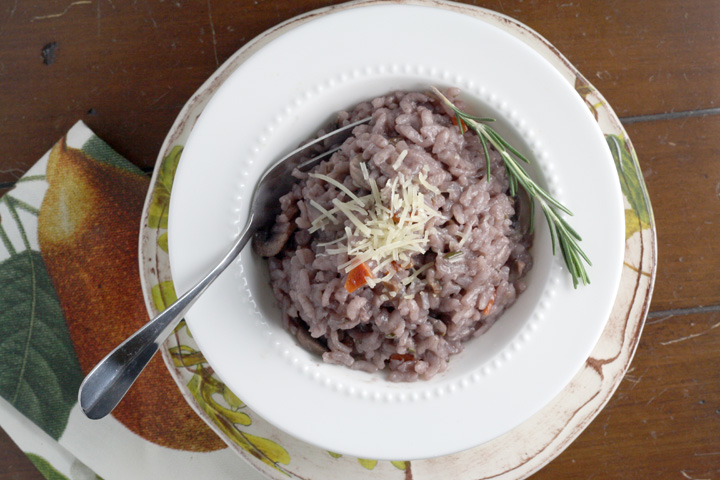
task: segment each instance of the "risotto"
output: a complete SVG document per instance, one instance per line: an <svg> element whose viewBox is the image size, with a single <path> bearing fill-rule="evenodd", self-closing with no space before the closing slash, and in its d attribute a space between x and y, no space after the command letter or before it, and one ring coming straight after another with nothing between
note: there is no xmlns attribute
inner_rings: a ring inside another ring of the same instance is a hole
<svg viewBox="0 0 720 480"><path fill-rule="evenodd" d="M525 288L523 278L533 264L529 249L533 239L519 220L519 202L508 194L508 178L500 156L491 148L489 179L482 145L473 132L461 134L453 118L431 93L397 92L360 104L351 111L339 113L338 122L342 126L371 115L370 123L357 126L338 152L306 173L294 171L298 181L280 201L281 211L272 228L274 244L255 241L255 251L268 258L272 290L282 310L283 324L304 347L321 355L324 361L370 372L387 371L390 381L428 379L447 368L449 357L461 351L465 341L486 331Z"/></svg>

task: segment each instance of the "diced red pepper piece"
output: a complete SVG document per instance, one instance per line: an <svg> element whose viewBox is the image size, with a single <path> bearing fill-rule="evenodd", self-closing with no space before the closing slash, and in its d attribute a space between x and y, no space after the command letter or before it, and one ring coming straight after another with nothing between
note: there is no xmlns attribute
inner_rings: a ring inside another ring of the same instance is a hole
<svg viewBox="0 0 720 480"><path fill-rule="evenodd" d="M466 123L461 119L460 118L461 126L461 130L463 133L469 130ZM453 125L457 126L458 124L457 117L452 117L452 121Z"/></svg>
<svg viewBox="0 0 720 480"><path fill-rule="evenodd" d="M393 360L397 360L402 362L409 361L413 361L415 360L415 356L411 354L408 353L404 354L395 353L390 355L389 359Z"/></svg>
<svg viewBox="0 0 720 480"><path fill-rule="evenodd" d="M372 272L368 266L364 263L362 263L349 272L345 285L346 290L351 293L358 289L366 284L368 278L373 278Z"/></svg>
<svg viewBox="0 0 720 480"><path fill-rule="evenodd" d="M495 292L490 300L487 304L483 311L483 315L488 316L490 313L494 304L496 294L496 290Z"/></svg>

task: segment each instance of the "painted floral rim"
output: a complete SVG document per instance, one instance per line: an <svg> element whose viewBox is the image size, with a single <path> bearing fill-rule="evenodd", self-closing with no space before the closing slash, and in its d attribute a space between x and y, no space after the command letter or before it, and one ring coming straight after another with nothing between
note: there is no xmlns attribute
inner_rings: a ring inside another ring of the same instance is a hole
<svg viewBox="0 0 720 480"><path fill-rule="evenodd" d="M269 424L252 411L219 380L200 352L183 321L161 350L169 370L189 404L227 444L266 477L274 479L366 478L385 479L435 479L453 475L462 479L519 479L528 477L559 455L587 426L608 402L627 370L634 354L649 306L655 278L657 259L656 231L651 206L634 149L618 118L600 93L548 42L528 27L504 15L476 7L438 0L415 0L405 1L361 0L310 12L289 20L258 36L233 55L208 79L185 105L166 138L157 161L142 218L140 242L140 269L146 303L150 315L156 315L176 298L167 253L167 215L174 174L190 131L213 93L234 70L270 40L315 17L346 9L389 3L421 5L445 9L469 15L501 28L532 47L554 66L575 89L591 111L605 137L615 162L625 202L626 235L625 256L620 289L607 325L597 345L581 370L564 390L546 407L522 425L495 440L463 452L430 460L381 462L338 455L300 441Z"/></svg>

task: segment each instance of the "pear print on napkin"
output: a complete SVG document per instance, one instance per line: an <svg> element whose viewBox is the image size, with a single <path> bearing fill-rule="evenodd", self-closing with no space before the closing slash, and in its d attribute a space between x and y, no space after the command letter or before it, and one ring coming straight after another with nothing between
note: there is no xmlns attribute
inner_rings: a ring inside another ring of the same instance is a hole
<svg viewBox="0 0 720 480"><path fill-rule="evenodd" d="M92 137L81 150L69 147L64 137L50 152L46 175L48 187L38 215L38 241L42 257L59 304L79 366L81 378L113 348L148 320L139 277L137 249L140 217L149 182L146 176L119 156L97 137ZM112 415L129 429L147 440L169 448L196 451L209 451L224 448L225 444L201 421L183 399L160 357L153 359ZM72 393L76 400L78 381Z"/></svg>

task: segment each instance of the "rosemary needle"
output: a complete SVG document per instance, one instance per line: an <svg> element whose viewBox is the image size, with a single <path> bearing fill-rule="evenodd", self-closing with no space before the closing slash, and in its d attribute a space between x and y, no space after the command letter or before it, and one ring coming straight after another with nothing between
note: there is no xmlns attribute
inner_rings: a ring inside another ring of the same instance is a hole
<svg viewBox="0 0 720 480"><path fill-rule="evenodd" d="M476 133L480 140L486 159L486 176L490 180L490 164L489 147L494 148L501 156L508 174L510 194L516 197L518 186L522 187L530 198L530 233L534 227L534 201L538 202L549 225L553 253L555 256L558 246L572 278L574 289L581 282L585 285L590 283L583 261L588 265L592 265L588 257L583 251L579 244L581 237L557 211L572 216L572 212L555 199L547 192L533 181L516 159L529 164L529 160L505 140L487 124L495 119L474 116L460 110L436 88L432 87L434 92L442 102L452 110L456 117L460 132L464 134L467 128Z"/></svg>

